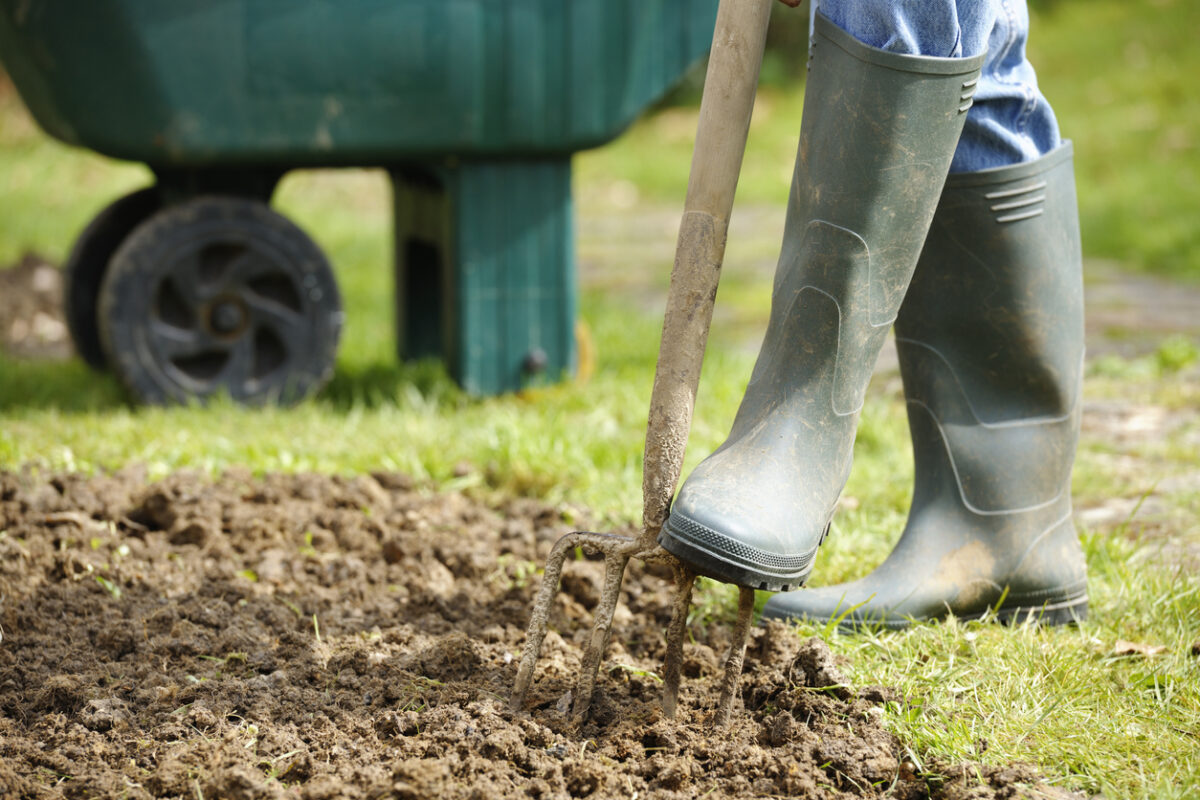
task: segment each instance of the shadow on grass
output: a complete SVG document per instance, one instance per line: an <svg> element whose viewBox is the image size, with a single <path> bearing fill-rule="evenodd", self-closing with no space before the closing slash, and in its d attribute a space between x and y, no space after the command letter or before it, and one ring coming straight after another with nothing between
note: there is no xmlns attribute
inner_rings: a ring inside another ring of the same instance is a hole
<svg viewBox="0 0 1200 800"><path fill-rule="evenodd" d="M0 413L15 412L26 410L52 410L68 412L97 412L128 406L129 400L114 376L94 371L77 358L61 361L18 360L0 355Z"/></svg>
<svg viewBox="0 0 1200 800"><path fill-rule="evenodd" d="M112 374L98 372L87 367L81 360L53 361L21 360L0 356L0 413L52 410L69 413L102 412L132 406L132 400ZM331 382L314 400L337 412L397 406L446 407L470 402L470 398L450 379L441 363L433 360L408 364L388 363L338 367Z"/></svg>

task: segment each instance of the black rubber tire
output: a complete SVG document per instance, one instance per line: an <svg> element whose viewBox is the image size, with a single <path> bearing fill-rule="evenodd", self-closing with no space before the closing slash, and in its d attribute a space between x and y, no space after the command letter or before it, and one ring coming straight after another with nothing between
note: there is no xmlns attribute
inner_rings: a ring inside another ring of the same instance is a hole
<svg viewBox="0 0 1200 800"><path fill-rule="evenodd" d="M106 356L119 378L139 401L155 404L201 400L222 393L243 404L293 403L318 390L331 378L343 319L340 298L332 271L322 251L302 230L260 202L236 197L208 196L164 209L137 227L115 254L100 289L99 328Z"/></svg>
<svg viewBox="0 0 1200 800"><path fill-rule="evenodd" d="M157 187L147 187L117 199L101 211L79 235L64 266L64 315L75 350L91 368L105 372L108 368L100 338L97 319L97 301L104 275L115 252L134 229L163 206Z"/></svg>

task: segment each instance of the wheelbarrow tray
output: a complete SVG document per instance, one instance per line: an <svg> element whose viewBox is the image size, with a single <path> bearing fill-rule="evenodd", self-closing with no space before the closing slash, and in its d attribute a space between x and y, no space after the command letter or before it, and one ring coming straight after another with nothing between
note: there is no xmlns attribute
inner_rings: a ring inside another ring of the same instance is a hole
<svg viewBox="0 0 1200 800"><path fill-rule="evenodd" d="M115 157L166 167L248 163L298 166L379 165L427 155L490 156L566 153L599 145L615 137L647 106L663 94L709 47L716 3L689 0L157 0L0 0L0 55L21 95L39 124L55 138Z"/></svg>

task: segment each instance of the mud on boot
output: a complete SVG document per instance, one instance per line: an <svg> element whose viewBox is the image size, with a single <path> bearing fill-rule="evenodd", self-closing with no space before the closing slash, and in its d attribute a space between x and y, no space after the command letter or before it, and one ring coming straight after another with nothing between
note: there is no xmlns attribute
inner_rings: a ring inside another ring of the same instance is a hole
<svg viewBox="0 0 1200 800"><path fill-rule="evenodd" d="M915 459L914 496L908 522L892 554L874 572L855 582L777 595L763 609L766 618L806 618L819 623L844 616L844 626L904 627L913 619L981 617L993 609L1000 620L1067 623L1083 619L1087 611L1086 567L1071 514L1070 480L1078 433L1084 344L1080 242L1070 143L1030 163L950 176L895 330Z"/></svg>
<svg viewBox="0 0 1200 800"><path fill-rule="evenodd" d="M849 472L857 419L874 364L909 284L966 116L984 57L940 58L892 54L861 43L817 13L800 139L782 250L775 277L770 320L759 357L728 439L691 474L677 497L658 543L703 575L753 588L777 590L803 585Z"/></svg>

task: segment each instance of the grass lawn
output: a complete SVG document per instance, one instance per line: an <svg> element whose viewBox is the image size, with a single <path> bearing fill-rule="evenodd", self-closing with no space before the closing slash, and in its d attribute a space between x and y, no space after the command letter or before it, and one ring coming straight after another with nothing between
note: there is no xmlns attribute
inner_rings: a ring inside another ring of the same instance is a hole
<svg viewBox="0 0 1200 800"><path fill-rule="evenodd" d="M154 477L184 467L213 472L241 464L259 472L403 470L439 488L534 496L589 509L606 524L629 522L640 513L641 447L665 287L695 124L695 110L668 109L641 122L615 145L577 158L581 311L597 350L591 378L518 395L476 400L462 395L435 365L396 365L391 324L389 189L381 173L365 171L295 173L284 181L275 204L317 239L335 264L349 316L335 378L323 395L296 408L249 410L218 402L206 408L133 409L113 378L89 372L80 362L23 362L0 356L0 468L101 470L142 462ZM908 702L890 709L892 723L920 766L942 757L1035 762L1063 786L1119 797L1200 797L1200 436L1197 343L1176 337L1140 357L1093 360L1086 387L1089 405L1075 479L1075 497L1091 574L1092 617L1079 628L1044 630L947 623L864 637L824 632L858 681L898 686ZM1062 0L1035 6L1033 55L1067 134L1076 141L1087 255L1192 283L1200 276L1200 104L1188 100L1200 57L1191 40L1200 26L1200 6L1181 0L1129 4L1110 0ZM745 385L764 321L800 113L800 93L774 90L758 104L685 470L722 441ZM12 93L0 94L0 266L32 250L60 263L77 231L110 199L148 182L147 171L63 147L39 134ZM878 374L864 412L846 510L820 559L813 583L829 583L860 575L883 558L903 526L913 472L897 376ZM697 613L729 614L734 595L728 587L707 586ZM1126 655L1120 641L1166 649Z"/></svg>

